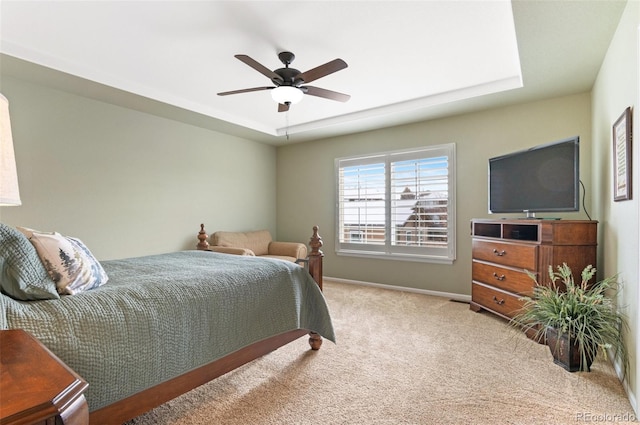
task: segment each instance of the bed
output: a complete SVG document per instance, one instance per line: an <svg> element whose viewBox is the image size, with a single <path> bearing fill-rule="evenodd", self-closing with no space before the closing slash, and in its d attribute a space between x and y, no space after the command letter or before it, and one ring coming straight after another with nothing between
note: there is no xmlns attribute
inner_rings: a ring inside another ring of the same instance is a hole
<svg viewBox="0 0 640 425"><path fill-rule="evenodd" d="M311 250L306 267L280 260L240 256L195 250L101 262L109 281L100 287L70 296L64 295L58 299L21 301L0 293L0 329L23 329L32 334L72 369L90 384L85 394L91 424L120 424L198 386L307 334L312 349L319 349L323 338L336 342L328 309L321 292L322 258L321 241L316 228L310 242Z"/></svg>

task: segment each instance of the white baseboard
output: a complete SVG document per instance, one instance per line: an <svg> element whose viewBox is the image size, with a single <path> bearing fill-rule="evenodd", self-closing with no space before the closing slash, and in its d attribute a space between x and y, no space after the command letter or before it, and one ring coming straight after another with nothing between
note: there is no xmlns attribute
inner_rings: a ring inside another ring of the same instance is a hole
<svg viewBox="0 0 640 425"><path fill-rule="evenodd" d="M628 384L628 380L623 380L623 385L628 396L629 401L633 409L636 416L637 418L638 416L638 408L635 395L631 390Z"/></svg>
<svg viewBox="0 0 640 425"><path fill-rule="evenodd" d="M324 276L323 279L334 281L341 283L351 284L374 287L385 289L415 293L440 297L468 303L471 301L471 296L467 295L420 289L415 288L392 285L368 282Z"/></svg>
<svg viewBox="0 0 640 425"><path fill-rule="evenodd" d="M610 348L609 350L607 350L608 357L618 377L621 382L636 416L638 416L638 408L636 396L629 385L628 376L624 377L623 368L619 360L615 358L613 352Z"/></svg>

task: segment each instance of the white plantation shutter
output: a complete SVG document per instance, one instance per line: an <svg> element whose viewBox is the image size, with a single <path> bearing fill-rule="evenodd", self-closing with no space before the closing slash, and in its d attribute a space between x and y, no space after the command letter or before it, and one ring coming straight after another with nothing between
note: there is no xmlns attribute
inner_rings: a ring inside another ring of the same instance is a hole
<svg viewBox="0 0 640 425"><path fill-rule="evenodd" d="M449 144L412 150L392 152L364 157L341 158L336 160L337 190L337 253L348 255L373 255L412 260L452 262L455 258L455 196L454 185L455 169L454 165L455 145Z"/></svg>
<svg viewBox="0 0 640 425"><path fill-rule="evenodd" d="M374 157L353 161L344 159L339 170L338 206L341 230L338 235L339 243L351 244L383 245L386 237L385 229L386 179L384 158Z"/></svg>

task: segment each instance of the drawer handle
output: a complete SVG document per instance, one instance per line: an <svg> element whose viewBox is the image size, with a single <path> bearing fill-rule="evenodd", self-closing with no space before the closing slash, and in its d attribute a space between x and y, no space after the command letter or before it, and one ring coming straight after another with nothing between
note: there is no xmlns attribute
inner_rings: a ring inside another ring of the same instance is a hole
<svg viewBox="0 0 640 425"><path fill-rule="evenodd" d="M495 296L493 296L493 300L496 304L500 305L504 304L505 300L503 299L497 299L497 297Z"/></svg>
<svg viewBox="0 0 640 425"><path fill-rule="evenodd" d="M498 256L503 256L507 253L503 250L499 251L498 250L494 248L493 251L494 254Z"/></svg>
<svg viewBox="0 0 640 425"><path fill-rule="evenodd" d="M503 273L503 275L498 275L498 274L494 272L493 275L494 278L499 281L503 281L506 277Z"/></svg>

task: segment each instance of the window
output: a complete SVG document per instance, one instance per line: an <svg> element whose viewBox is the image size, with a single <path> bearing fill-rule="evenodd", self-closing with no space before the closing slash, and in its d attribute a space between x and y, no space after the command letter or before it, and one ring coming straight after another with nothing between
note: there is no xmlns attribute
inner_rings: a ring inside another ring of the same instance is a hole
<svg viewBox="0 0 640 425"><path fill-rule="evenodd" d="M337 188L337 245L336 250L339 255L374 256L383 258L452 263L455 257L455 144L449 144L430 147L377 154L361 157L340 158L335 160Z"/></svg>

